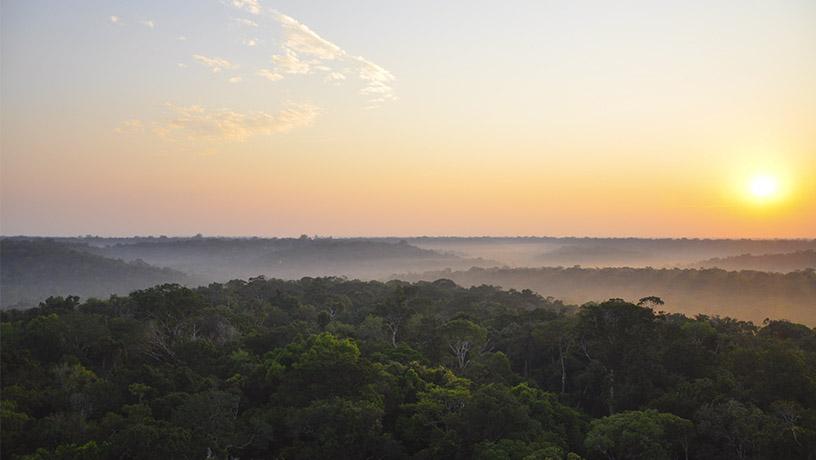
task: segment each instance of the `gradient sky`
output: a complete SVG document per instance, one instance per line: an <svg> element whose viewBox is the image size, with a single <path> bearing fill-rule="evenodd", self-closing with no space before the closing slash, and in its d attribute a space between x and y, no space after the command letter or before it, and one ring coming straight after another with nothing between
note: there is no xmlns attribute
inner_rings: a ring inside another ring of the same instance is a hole
<svg viewBox="0 0 816 460"><path fill-rule="evenodd" d="M199 1L3 1L0 9L2 52L0 230L1 234L205 235L549 235L735 237L816 237L816 1L796 1L407 1L357 0L339 1L205 0ZM762 200L747 193L756 175L772 176L779 184L778 194Z"/></svg>

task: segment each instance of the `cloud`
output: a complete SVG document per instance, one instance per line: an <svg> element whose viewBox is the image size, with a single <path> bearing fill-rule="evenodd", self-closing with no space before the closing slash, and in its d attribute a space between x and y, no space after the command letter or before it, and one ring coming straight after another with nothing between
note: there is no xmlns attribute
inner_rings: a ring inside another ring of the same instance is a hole
<svg viewBox="0 0 816 460"><path fill-rule="evenodd" d="M320 108L309 104L288 104L275 115L261 111L239 112L227 108L211 109L196 105L187 107L168 104L167 106L172 115L164 124L156 126L154 132L166 138L171 138L175 135L180 135L189 140L196 140L230 142L242 142L254 136L288 132L293 129L310 125L320 113Z"/></svg>
<svg viewBox="0 0 816 460"><path fill-rule="evenodd" d="M271 81L276 81L280 80L284 78L284 76L270 69L261 69L257 71L257 75L267 79Z"/></svg>
<svg viewBox="0 0 816 460"><path fill-rule="evenodd" d="M155 28L155 24L153 20L141 20L143 21L139 21L139 23L151 29L153 29Z"/></svg>
<svg viewBox="0 0 816 460"><path fill-rule="evenodd" d="M376 106L384 102L397 100L393 87L396 78L392 73L381 66L366 58L350 54L334 43L322 37L306 25L290 16L277 11L264 11L257 0L229 0L232 6L256 15L264 14L279 24L281 29L280 52L272 56L273 69L259 69L256 74L272 81L282 80L287 75L322 74L324 83L340 84L352 78L363 84L358 93L367 98L368 106ZM235 18L234 20L245 26L258 27L257 23L251 20ZM199 59L216 72L224 68ZM248 46L255 46L258 42L253 39L244 39L243 43Z"/></svg>
<svg viewBox="0 0 816 460"><path fill-rule="evenodd" d="M248 27L258 27L257 23L251 20L244 18L233 18L233 21L237 22L240 25Z"/></svg>
<svg viewBox="0 0 816 460"><path fill-rule="evenodd" d="M109 17L109 21L113 24L117 24L121 22L121 18L118 16L112 15Z"/></svg>
<svg viewBox="0 0 816 460"><path fill-rule="evenodd" d="M329 82L337 83L346 80L346 77L344 73L331 71L324 77L324 81Z"/></svg>
<svg viewBox="0 0 816 460"><path fill-rule="evenodd" d="M276 55L272 57L272 60L278 70L285 73L294 74L306 74L310 72L310 67L309 63L301 61L295 52L290 49L286 48L283 55Z"/></svg>
<svg viewBox="0 0 816 460"><path fill-rule="evenodd" d="M144 126L143 122L137 119L133 119L122 122L116 129L115 127L115 132L122 134L138 133L144 131Z"/></svg>
<svg viewBox="0 0 816 460"><path fill-rule="evenodd" d="M180 41L187 41L187 37L182 35L181 35L177 37L177 40Z"/></svg>
<svg viewBox="0 0 816 460"><path fill-rule="evenodd" d="M182 68L186 68L188 67L186 63L177 63L177 67Z"/></svg>
<svg viewBox="0 0 816 460"><path fill-rule="evenodd" d="M252 47L256 46L258 42L257 43L257 39L253 38L246 38L242 40L242 42L245 46Z"/></svg>
<svg viewBox="0 0 816 460"><path fill-rule="evenodd" d="M209 57L197 54L193 55L193 59L210 68L213 73L217 73L222 71L222 70L234 68L235 66L228 60L216 57Z"/></svg>
<svg viewBox="0 0 816 460"><path fill-rule="evenodd" d="M283 31L284 47L299 53L307 54L322 60L335 60L343 57L347 54L341 48L327 40L324 39L305 25L290 17L281 13L276 12L274 16L281 26Z"/></svg>
<svg viewBox="0 0 816 460"><path fill-rule="evenodd" d="M360 56L353 58L359 65L358 70L360 79L367 83L360 91L361 94L375 97L370 101L375 102L383 102L389 100L396 100L391 84L395 79L392 73L378 65Z"/></svg>
<svg viewBox="0 0 816 460"><path fill-rule="evenodd" d="M232 0L231 3L234 7L241 9L250 13L254 15L259 15L261 12L261 7L258 0Z"/></svg>
<svg viewBox="0 0 816 460"><path fill-rule="evenodd" d="M228 80L229 83L238 83L242 81L242 77L238 76L232 76L234 77L230 77Z"/></svg>
<svg viewBox="0 0 816 460"><path fill-rule="evenodd" d="M275 11L272 15L282 28L282 53L272 57L276 72L290 74L308 74L318 72L325 72L324 81L336 84L343 82L350 76L356 76L364 85L360 90L360 94L368 97L369 105L377 105L383 102L397 99L392 86L395 79L393 74L381 66L361 56L352 56L337 45L323 38L304 24L291 17ZM325 64L341 62L344 67L343 71L333 70L334 65Z"/></svg>

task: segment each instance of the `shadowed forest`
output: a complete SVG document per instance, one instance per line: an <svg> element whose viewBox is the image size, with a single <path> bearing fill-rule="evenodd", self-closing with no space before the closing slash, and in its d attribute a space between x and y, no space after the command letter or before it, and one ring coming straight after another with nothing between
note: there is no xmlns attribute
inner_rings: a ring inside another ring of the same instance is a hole
<svg viewBox="0 0 816 460"><path fill-rule="evenodd" d="M575 307L527 291L505 290L486 286L463 288L448 280L415 283L350 281L337 278L307 278L297 281L254 279L191 289L168 284L105 300L52 297L37 308L2 312L2 458L50 459L131 458L296 458L653 459L813 458L816 447L816 330L781 320L758 324L714 316L688 316L658 312L660 298L644 297L637 305L617 299Z"/></svg>

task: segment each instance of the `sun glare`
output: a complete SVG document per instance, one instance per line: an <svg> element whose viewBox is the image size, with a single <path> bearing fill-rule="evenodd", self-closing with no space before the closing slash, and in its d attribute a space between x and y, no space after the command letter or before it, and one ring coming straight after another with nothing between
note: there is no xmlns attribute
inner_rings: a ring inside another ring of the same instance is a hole
<svg viewBox="0 0 816 460"><path fill-rule="evenodd" d="M751 196L757 199L764 200L771 199L778 195L779 191L779 183L776 177L768 175L759 175L752 178L749 185L749 189Z"/></svg>

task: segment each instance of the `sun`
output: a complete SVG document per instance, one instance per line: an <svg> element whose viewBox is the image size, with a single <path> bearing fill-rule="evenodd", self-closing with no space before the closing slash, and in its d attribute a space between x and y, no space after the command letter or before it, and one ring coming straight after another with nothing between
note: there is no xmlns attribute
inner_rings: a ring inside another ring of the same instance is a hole
<svg viewBox="0 0 816 460"><path fill-rule="evenodd" d="M775 176L764 174L753 177L749 183L749 192L752 197L759 200L768 200L776 197L779 193L780 186L778 180Z"/></svg>

